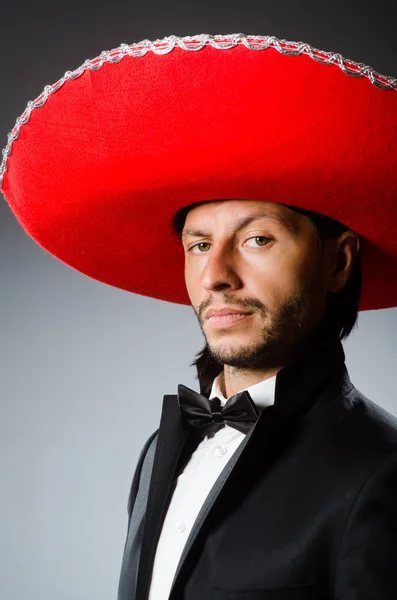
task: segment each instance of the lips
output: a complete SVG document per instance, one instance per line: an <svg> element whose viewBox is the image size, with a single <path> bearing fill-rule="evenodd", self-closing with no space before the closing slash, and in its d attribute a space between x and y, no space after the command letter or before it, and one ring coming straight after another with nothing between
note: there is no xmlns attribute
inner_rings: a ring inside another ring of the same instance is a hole
<svg viewBox="0 0 397 600"><path fill-rule="evenodd" d="M250 317L252 313L230 312L226 312L226 314L219 314L219 310L218 313L211 315L207 318L207 324L214 329L223 329L232 327L244 321Z"/></svg>
<svg viewBox="0 0 397 600"><path fill-rule="evenodd" d="M224 309L211 309L206 312L205 317L207 320L211 317L223 317L229 315L247 315L251 313L244 311L240 309L226 308L222 308Z"/></svg>

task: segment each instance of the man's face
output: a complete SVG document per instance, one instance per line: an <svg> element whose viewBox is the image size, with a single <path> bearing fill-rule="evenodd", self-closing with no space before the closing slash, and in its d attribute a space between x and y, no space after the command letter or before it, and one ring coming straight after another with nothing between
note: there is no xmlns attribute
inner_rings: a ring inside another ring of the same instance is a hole
<svg viewBox="0 0 397 600"><path fill-rule="evenodd" d="M306 336L321 319L325 309L327 288L322 259L314 226L309 218L279 204L246 200L228 200L203 203L188 212L182 234L182 240L185 252L185 279L189 297L211 352L218 362L239 368L254 369L282 367Z"/></svg>

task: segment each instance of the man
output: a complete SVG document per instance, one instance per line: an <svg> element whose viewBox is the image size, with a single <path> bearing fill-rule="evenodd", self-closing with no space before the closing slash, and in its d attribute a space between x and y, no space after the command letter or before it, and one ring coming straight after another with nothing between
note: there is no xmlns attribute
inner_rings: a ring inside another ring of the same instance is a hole
<svg viewBox="0 0 397 600"><path fill-rule="evenodd" d="M150 436L138 460L128 504L129 521L119 587L119 600L135 599L294 600L391 600L397 594L397 420L362 395L348 378L341 341L352 330L359 310L397 305L397 250L395 217L397 112L395 80L376 74L372 69L301 44L239 35L160 40L117 49L87 63L46 90L18 121L5 152L3 192L24 227L46 249L84 273L131 291L177 302L191 302L207 342L196 362L201 394L180 385L176 395L165 396L159 429Z"/></svg>

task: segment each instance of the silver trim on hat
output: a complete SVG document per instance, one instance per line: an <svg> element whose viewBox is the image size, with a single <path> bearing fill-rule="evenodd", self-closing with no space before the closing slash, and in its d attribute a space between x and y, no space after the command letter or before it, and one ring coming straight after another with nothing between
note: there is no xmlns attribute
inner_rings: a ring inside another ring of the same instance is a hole
<svg viewBox="0 0 397 600"><path fill-rule="evenodd" d="M92 71L98 70L106 63L116 64L126 56L135 57L142 57L149 51L160 55L169 53L177 46L186 51L198 51L209 45L220 50L230 49L240 44L252 50L264 50L272 47L284 55L295 56L305 54L319 63L336 65L347 75L358 78L366 77L376 87L382 90L397 90L397 79L380 74L367 65L349 60L336 53L322 51L302 42L293 42L279 39L273 36L260 36L239 34L213 35L204 34L183 37L171 36L155 41L145 40L131 45L121 44L118 48L108 51L104 51L94 59L88 59L79 67L73 71L68 71L54 84L45 86L44 91L33 101L29 101L24 112L17 119L14 127L7 137L7 145L2 151L3 158L0 169L0 190L2 186L4 174L7 170L7 162L11 152L13 143L18 139L21 127L29 121L33 109L41 108L46 102L49 96L61 88L66 81L78 78L88 69Z"/></svg>

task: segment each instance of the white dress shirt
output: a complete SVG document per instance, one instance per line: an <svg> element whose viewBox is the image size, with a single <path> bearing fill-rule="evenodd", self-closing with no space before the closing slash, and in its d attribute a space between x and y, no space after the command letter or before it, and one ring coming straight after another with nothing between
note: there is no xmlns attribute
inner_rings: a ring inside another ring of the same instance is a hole
<svg viewBox="0 0 397 600"><path fill-rule="evenodd" d="M195 520L211 488L233 454L245 437L245 434L225 424L222 429L218 430L212 438L205 437L200 443L182 472L177 479L176 485L167 512L163 525L158 543L154 562L149 596L149 600L167 600L182 552ZM259 411L274 403L276 375L247 388L246 388ZM223 407L227 400L223 395L220 388L220 380L221 374L214 381L209 399L218 397Z"/></svg>

